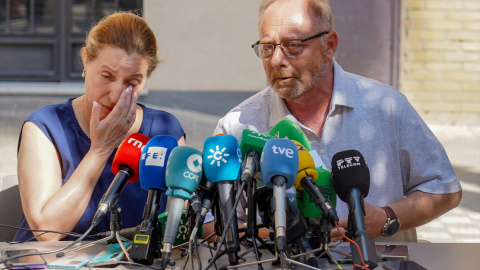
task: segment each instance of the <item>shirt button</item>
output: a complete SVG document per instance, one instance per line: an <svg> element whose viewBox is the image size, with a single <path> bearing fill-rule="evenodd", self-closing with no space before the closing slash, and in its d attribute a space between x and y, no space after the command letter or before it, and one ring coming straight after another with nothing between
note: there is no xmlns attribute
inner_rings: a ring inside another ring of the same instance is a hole
<svg viewBox="0 0 480 270"><path fill-rule="evenodd" d="M321 155L325 154L325 150L323 149L321 149L320 152Z"/></svg>

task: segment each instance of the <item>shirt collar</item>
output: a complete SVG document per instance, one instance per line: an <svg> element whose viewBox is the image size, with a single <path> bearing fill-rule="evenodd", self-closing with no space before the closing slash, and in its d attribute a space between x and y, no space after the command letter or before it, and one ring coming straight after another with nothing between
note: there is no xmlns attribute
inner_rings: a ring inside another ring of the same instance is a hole
<svg viewBox="0 0 480 270"><path fill-rule="evenodd" d="M344 106L354 108L354 98L351 97L352 92L347 89L353 89L353 85L348 76L348 73L343 70L338 63L334 59L333 63L334 75L334 86L330 108L330 115L335 110L336 106Z"/></svg>

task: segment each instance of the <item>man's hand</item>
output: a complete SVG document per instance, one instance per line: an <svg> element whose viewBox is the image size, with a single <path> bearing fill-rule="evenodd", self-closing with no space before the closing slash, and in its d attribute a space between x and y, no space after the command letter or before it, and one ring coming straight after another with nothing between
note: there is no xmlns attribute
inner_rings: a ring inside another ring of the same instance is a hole
<svg viewBox="0 0 480 270"><path fill-rule="evenodd" d="M367 230L367 234L372 238L375 238L382 235L382 229L387 220L387 216L385 212L382 208L374 206L370 204L366 201L364 201L365 209L366 213L365 218L365 225ZM331 232L331 241L335 242L339 240L343 237L337 229L333 228ZM346 218L340 218L338 225L340 230L344 233L346 232L347 228L348 219Z"/></svg>

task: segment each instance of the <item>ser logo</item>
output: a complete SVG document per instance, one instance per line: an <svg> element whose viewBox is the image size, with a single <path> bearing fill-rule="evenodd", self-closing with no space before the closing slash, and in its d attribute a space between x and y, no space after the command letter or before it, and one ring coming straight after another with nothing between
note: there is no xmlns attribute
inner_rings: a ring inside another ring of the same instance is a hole
<svg viewBox="0 0 480 270"><path fill-rule="evenodd" d="M338 169L344 169L350 167L359 166L361 165L360 161L360 157L356 156L352 157L349 157L342 159L336 161Z"/></svg>

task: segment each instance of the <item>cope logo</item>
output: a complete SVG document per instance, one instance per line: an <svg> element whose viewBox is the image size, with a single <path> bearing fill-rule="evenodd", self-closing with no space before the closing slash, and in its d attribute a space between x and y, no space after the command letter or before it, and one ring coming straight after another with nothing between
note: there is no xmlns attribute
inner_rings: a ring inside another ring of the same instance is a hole
<svg viewBox="0 0 480 270"><path fill-rule="evenodd" d="M226 148L224 146L220 151L220 146L218 145L216 145L215 150L213 149L209 149L209 152L212 154L206 157L210 160L211 159L210 165L213 165L215 162L217 165L217 167L220 167L222 165L222 161L223 163L227 163L227 160L223 157L229 157L229 153L225 153Z"/></svg>
<svg viewBox="0 0 480 270"><path fill-rule="evenodd" d="M145 165L148 166L153 166L164 167L165 165L166 154L168 149L164 147L155 147L151 146L153 147L149 147L147 153L143 153L142 156L142 160L145 160Z"/></svg>
<svg viewBox="0 0 480 270"><path fill-rule="evenodd" d="M350 167L359 166L361 165L360 161L360 157L356 156L352 157L348 157L343 159L337 160L337 165L338 169L344 169Z"/></svg>
<svg viewBox="0 0 480 270"><path fill-rule="evenodd" d="M187 160L187 166L190 171L185 171L183 174L184 177L199 182L200 175L198 174L200 173L202 169L202 165L203 161L201 156L197 154L192 154L194 155L189 156Z"/></svg>
<svg viewBox="0 0 480 270"><path fill-rule="evenodd" d="M276 154L284 155L288 158L292 158L294 157L294 153L293 149L285 147L279 147L275 145L273 145L272 148L273 153Z"/></svg>

